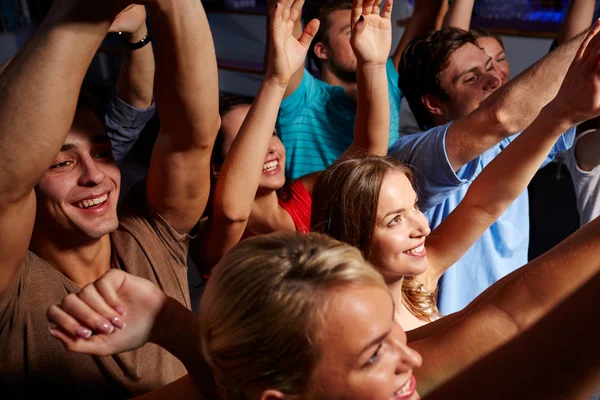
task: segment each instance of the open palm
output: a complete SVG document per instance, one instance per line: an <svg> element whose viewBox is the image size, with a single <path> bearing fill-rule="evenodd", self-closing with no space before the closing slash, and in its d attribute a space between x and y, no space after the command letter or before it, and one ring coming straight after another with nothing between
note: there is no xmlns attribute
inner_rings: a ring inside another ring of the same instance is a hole
<svg viewBox="0 0 600 400"><path fill-rule="evenodd" d="M303 67L310 44L314 37L319 27L319 22L315 20L310 21L305 28L300 38L296 39L293 35L293 31L294 25L301 15L304 0L278 0L271 12L270 32L271 38L268 65L266 76L270 79L281 85L287 85L292 76L298 69Z"/></svg>
<svg viewBox="0 0 600 400"><path fill-rule="evenodd" d="M351 19L352 29L351 44L357 58L361 63L378 64L385 64L390 54L392 41L392 35L391 12L393 3L392 0L387 0L380 16L380 8L382 0L354 0Z"/></svg>

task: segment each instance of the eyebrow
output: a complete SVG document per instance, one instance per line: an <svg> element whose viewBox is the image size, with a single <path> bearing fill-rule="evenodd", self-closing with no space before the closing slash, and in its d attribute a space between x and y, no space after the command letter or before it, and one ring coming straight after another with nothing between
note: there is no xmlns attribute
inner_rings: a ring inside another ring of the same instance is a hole
<svg viewBox="0 0 600 400"><path fill-rule="evenodd" d="M479 67L477 66L472 68L471 68L468 70L462 72L453 78L452 82L454 84L463 76L469 73L474 73L478 71L479 69ZM488 58L485 64L486 68L492 61L492 57L488 57Z"/></svg>
<svg viewBox="0 0 600 400"><path fill-rule="evenodd" d="M395 214L397 214L401 213L405 211L405 208L401 208L399 209L393 210L385 214L385 215L381 218L384 219L389 216Z"/></svg>
<svg viewBox="0 0 600 400"><path fill-rule="evenodd" d="M110 138L108 136L104 135L97 135L92 138L91 141L94 144L100 144L108 142L110 142ZM77 146L76 144L68 143L62 146L59 152L63 152L72 150L76 148Z"/></svg>

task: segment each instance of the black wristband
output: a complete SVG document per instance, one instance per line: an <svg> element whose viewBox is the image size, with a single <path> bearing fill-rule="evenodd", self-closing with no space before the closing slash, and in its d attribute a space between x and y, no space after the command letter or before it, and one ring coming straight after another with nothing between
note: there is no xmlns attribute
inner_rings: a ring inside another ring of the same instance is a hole
<svg viewBox="0 0 600 400"><path fill-rule="evenodd" d="M134 43L131 43L127 38L125 33L123 32L118 32L119 36L121 40L128 48L132 50L136 50L142 48L151 42L151 36L149 32L139 41Z"/></svg>

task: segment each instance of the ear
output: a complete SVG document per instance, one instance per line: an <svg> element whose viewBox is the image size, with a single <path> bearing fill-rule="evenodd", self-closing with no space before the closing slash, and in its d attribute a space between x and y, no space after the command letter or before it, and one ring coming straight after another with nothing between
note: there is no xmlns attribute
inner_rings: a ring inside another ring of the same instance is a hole
<svg viewBox="0 0 600 400"><path fill-rule="evenodd" d="M434 115L445 115L445 108L440 100L434 96L430 94L424 94L421 99L423 105L428 112Z"/></svg>
<svg viewBox="0 0 600 400"><path fill-rule="evenodd" d="M269 389L262 393L260 400L284 400L289 398L283 393L277 390Z"/></svg>
<svg viewBox="0 0 600 400"><path fill-rule="evenodd" d="M327 50L326 45L322 42L317 42L314 46L313 51L317 58L324 61L328 59Z"/></svg>

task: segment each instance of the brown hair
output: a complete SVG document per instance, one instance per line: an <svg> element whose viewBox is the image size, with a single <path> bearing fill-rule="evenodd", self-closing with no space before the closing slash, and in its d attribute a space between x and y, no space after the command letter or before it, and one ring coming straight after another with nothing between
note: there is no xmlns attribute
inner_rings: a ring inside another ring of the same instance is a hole
<svg viewBox="0 0 600 400"><path fill-rule="evenodd" d="M311 233L302 235L280 232L251 238L237 244L216 266L204 292L200 307L201 346L206 359L214 370L219 388L226 391L220 395L228 399L258 399L266 389L278 390L289 396L300 395L308 385L312 371L319 358L318 328L323 323L330 291L345 287L371 285L386 288L383 278L367 263L357 249L321 234Z"/></svg>
<svg viewBox="0 0 600 400"><path fill-rule="evenodd" d="M372 251L372 240L375 227L379 195L385 176L392 171L404 174L413 183L412 170L395 158L370 155L362 155L353 158L337 161L322 173L314 187L312 197L311 231L324 233L358 248L367 261L371 259ZM403 304L418 318L430 321L439 315L436 304L436 292L432 293L426 291L421 284L411 277L405 277L403 281Z"/></svg>
<svg viewBox="0 0 600 400"><path fill-rule="evenodd" d="M442 101L449 101L450 97L441 86L440 73L448 66L450 57L456 50L469 43L475 44L475 39L471 33L457 28L449 27L429 34L411 41L403 52L399 67L399 87L406 98L420 128L424 130L434 126L431 116L422 102L422 97L427 94L432 95Z"/></svg>
<svg viewBox="0 0 600 400"><path fill-rule="evenodd" d="M328 16L333 12L341 10L352 10L353 1L349 0L329 0L320 6L317 15L320 22L320 27L311 44L309 51L309 56L320 70L321 66L321 60L314 54L314 47L317 43L321 42L327 45L328 43L328 39L327 34L330 28L331 22Z"/></svg>
<svg viewBox="0 0 600 400"><path fill-rule="evenodd" d="M497 34L482 28L471 28L469 31L473 36L476 40L483 37L490 37L494 39L500 44L503 49L505 49L505 47L502 38Z"/></svg>

